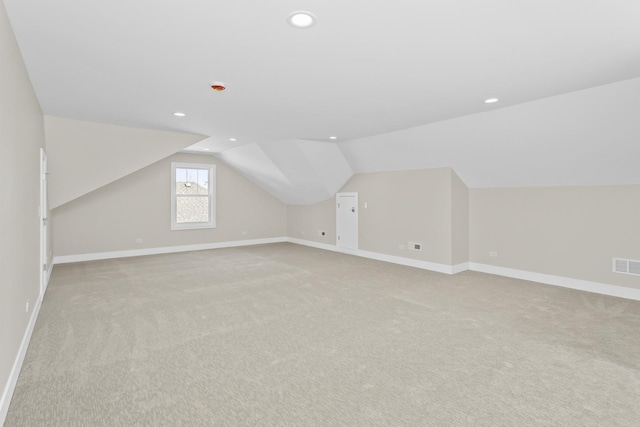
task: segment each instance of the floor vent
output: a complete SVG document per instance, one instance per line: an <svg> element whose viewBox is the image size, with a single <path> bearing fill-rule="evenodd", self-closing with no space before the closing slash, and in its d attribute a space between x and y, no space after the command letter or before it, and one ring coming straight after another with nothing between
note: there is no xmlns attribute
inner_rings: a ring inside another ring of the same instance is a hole
<svg viewBox="0 0 640 427"><path fill-rule="evenodd" d="M635 275L640 276L640 261L623 259L617 258L613 258L613 271L617 273Z"/></svg>

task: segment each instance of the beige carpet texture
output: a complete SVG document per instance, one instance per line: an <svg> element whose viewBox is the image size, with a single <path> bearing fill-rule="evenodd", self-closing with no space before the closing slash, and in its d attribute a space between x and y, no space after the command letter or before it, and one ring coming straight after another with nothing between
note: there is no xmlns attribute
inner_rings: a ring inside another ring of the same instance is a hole
<svg viewBox="0 0 640 427"><path fill-rule="evenodd" d="M640 426L640 302L616 298L469 271L452 276L286 243L68 264L55 266L5 423L6 427L17 426Z"/></svg>

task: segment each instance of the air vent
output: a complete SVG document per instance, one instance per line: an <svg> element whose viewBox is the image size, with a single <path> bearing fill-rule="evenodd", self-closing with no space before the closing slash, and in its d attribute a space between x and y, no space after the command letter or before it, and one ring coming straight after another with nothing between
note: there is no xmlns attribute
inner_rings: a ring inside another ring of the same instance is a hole
<svg viewBox="0 0 640 427"><path fill-rule="evenodd" d="M632 260L615 258L613 260L613 272L619 273L623 274L636 275L640 276L640 261L636 260Z"/></svg>

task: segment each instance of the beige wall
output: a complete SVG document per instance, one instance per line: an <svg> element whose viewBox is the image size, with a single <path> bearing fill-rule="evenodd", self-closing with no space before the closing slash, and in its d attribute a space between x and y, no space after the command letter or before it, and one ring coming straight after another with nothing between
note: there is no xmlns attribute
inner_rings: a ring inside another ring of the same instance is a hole
<svg viewBox="0 0 640 427"><path fill-rule="evenodd" d="M335 245L336 241L336 204L335 197L321 202L305 206L293 205L287 205L287 236L289 237L321 243ZM320 231L325 231L325 236L318 235Z"/></svg>
<svg viewBox="0 0 640 427"><path fill-rule="evenodd" d="M53 210L54 222L54 256L86 254L103 252L198 244L265 238L282 237L286 235L286 208L284 204L212 156L185 154L176 154L151 165L82 197ZM170 231L170 165L172 161L216 164L217 224L216 229ZM136 243L137 238L143 239L143 244Z"/></svg>
<svg viewBox="0 0 640 427"><path fill-rule="evenodd" d="M430 169L426 170L357 174L342 188L341 192L359 192L359 248L368 251L450 265L472 262L538 273L629 287L640 289L640 277L612 273L612 257L640 260L640 186L535 188L491 189L469 189L451 169ZM309 206L288 206L288 237L335 245L335 198ZM423 243L423 252L415 252L398 248L410 241ZM326 237L317 236L319 229L328 232ZM488 252L497 252L497 257L490 257Z"/></svg>
<svg viewBox="0 0 640 427"><path fill-rule="evenodd" d="M347 192L358 192L360 208L359 223L359 249L363 250L443 264L451 264L451 170L447 168L434 169L358 174L351 178L340 191ZM405 248L409 242L422 243L422 251L412 251ZM369 207L364 208L365 201ZM400 249L403 244L405 249Z"/></svg>
<svg viewBox="0 0 640 427"><path fill-rule="evenodd" d="M640 289L640 277L612 273L612 257L618 257L640 260L640 186L618 186L614 187L587 187L504 189L471 189L470 194L470 259L474 262L534 272L630 287ZM489 257L489 251L497 252L498 257Z"/></svg>
<svg viewBox="0 0 640 427"><path fill-rule="evenodd" d="M452 261L452 209L464 210L466 205L464 200L466 189L461 181L456 183L455 205L452 200L452 171L448 168L436 169L358 174L354 176L342 187L341 192L357 192L359 199L359 249L384 254L449 265ZM324 202L308 206L288 206L288 236L290 237L335 245L336 211L334 198ZM465 246L456 251L456 258L466 261L466 257L459 254L467 252L465 230L461 225L456 239ZM408 242L422 243L422 251L407 250ZM455 214L456 221L464 221L466 213L462 212ZM326 238L318 237L318 230L324 230L328 233Z"/></svg>
<svg viewBox="0 0 640 427"><path fill-rule="evenodd" d="M49 116L45 116L45 127L46 141L49 159L49 199L51 208L55 208L168 156L205 138L199 135L136 128L89 122Z"/></svg>
<svg viewBox="0 0 640 427"><path fill-rule="evenodd" d="M452 169L451 171L451 186L452 208L452 234L451 238L452 242L452 264L456 265L459 264L469 262L469 191L464 183Z"/></svg>
<svg viewBox="0 0 640 427"><path fill-rule="evenodd" d="M44 147L43 117L6 15L4 4L0 3L0 180L0 237L0 393L4 392L23 337L39 295L40 260L39 255L39 236L40 148ZM29 312L25 311L27 301L31 302Z"/></svg>

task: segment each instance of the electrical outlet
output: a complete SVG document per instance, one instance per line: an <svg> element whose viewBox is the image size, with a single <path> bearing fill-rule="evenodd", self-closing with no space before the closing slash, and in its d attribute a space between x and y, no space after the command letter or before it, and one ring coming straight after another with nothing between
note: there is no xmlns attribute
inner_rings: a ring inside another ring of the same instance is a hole
<svg viewBox="0 0 640 427"><path fill-rule="evenodd" d="M135 242L139 244L142 243L143 243L143 239L141 238L137 238L136 237Z"/></svg>
<svg viewBox="0 0 640 427"><path fill-rule="evenodd" d="M364 207L365 209L368 208L368 203L366 202L364 202Z"/></svg>
<svg viewBox="0 0 640 427"><path fill-rule="evenodd" d="M421 243L412 242L408 242L407 248L410 250L417 251L421 251L421 247L422 247Z"/></svg>
<svg viewBox="0 0 640 427"><path fill-rule="evenodd" d="M495 251L490 251L489 254L490 257L497 257L498 255L499 254Z"/></svg>

